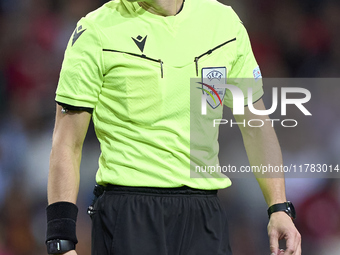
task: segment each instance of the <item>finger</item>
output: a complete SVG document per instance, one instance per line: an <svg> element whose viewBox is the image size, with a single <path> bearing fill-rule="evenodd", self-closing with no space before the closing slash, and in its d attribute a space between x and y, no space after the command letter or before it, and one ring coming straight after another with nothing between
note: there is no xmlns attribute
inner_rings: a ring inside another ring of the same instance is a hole
<svg viewBox="0 0 340 255"><path fill-rule="evenodd" d="M296 249L297 251L298 240L291 235L289 235L286 239L286 251L285 249L284 255L291 255L295 254Z"/></svg>
<svg viewBox="0 0 340 255"><path fill-rule="evenodd" d="M301 238L300 236L299 242L296 253L293 255L301 255L302 253L301 242Z"/></svg>
<svg viewBox="0 0 340 255"><path fill-rule="evenodd" d="M301 255L301 236L299 232L297 230L296 233L294 237L295 246L294 251L294 253L292 254L297 255Z"/></svg>
<svg viewBox="0 0 340 255"><path fill-rule="evenodd" d="M276 232L270 232L269 235L270 249L271 255L277 255L279 250L279 240L278 236Z"/></svg>

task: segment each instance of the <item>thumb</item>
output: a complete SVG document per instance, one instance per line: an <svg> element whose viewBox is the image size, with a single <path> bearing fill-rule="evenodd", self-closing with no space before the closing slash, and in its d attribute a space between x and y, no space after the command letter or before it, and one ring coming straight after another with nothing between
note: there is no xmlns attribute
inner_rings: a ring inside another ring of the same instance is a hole
<svg viewBox="0 0 340 255"><path fill-rule="evenodd" d="M271 255L277 255L279 251L279 242L277 233L273 232L272 231L269 235L270 249Z"/></svg>

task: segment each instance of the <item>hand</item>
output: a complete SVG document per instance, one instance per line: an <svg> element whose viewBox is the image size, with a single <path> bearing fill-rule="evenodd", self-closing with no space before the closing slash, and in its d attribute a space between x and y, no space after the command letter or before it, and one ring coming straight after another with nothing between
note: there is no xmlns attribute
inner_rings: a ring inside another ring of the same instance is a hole
<svg viewBox="0 0 340 255"><path fill-rule="evenodd" d="M301 236L290 217L284 212L276 212L271 215L267 229L268 229L268 232L270 244L270 249L271 255L301 255ZM279 250L279 240L284 239L286 240L286 250Z"/></svg>

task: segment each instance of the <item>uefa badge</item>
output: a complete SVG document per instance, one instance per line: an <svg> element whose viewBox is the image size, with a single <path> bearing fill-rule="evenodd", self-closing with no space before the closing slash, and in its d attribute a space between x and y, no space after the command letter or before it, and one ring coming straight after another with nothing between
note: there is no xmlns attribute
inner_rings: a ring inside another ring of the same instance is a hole
<svg viewBox="0 0 340 255"><path fill-rule="evenodd" d="M210 67L208 68L202 68L202 87L199 89L202 89L202 93L205 95L206 101L213 109L217 108L220 104L221 106L226 92L226 88L216 87L218 85L222 84L226 84L226 67Z"/></svg>

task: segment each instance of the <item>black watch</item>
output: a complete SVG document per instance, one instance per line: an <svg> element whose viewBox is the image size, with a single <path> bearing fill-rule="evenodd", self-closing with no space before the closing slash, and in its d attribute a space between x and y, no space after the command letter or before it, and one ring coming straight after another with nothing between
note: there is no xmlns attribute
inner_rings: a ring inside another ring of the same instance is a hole
<svg viewBox="0 0 340 255"><path fill-rule="evenodd" d="M75 250L75 245L72 241L68 240L63 240L55 239L57 240L53 240L47 241L46 246L47 244L47 253L50 254L62 254L67 252L71 250Z"/></svg>
<svg viewBox="0 0 340 255"><path fill-rule="evenodd" d="M292 220L296 219L296 214L295 209L293 205L290 201L287 201L287 202L276 204L273 205L268 208L267 213L268 211L268 214L269 218L271 214L275 212L282 211L286 212L291 218Z"/></svg>

